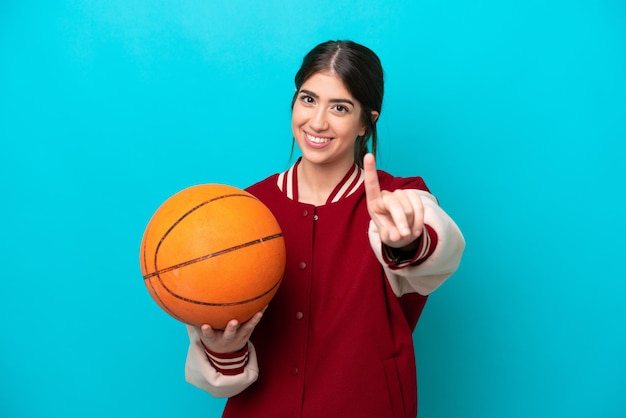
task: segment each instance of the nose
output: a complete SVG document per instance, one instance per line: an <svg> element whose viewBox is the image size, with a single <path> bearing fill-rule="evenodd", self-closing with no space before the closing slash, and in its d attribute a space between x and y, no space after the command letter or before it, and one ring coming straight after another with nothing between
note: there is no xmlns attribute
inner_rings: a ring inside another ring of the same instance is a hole
<svg viewBox="0 0 626 418"><path fill-rule="evenodd" d="M311 117L310 124L311 128L319 132L324 130L328 128L328 123L326 117L326 112L324 108L320 106L320 107L316 108Z"/></svg>

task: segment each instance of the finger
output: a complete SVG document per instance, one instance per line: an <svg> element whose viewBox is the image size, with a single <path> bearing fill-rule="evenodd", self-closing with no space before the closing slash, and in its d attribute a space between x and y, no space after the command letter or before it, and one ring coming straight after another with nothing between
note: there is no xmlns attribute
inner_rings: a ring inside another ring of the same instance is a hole
<svg viewBox="0 0 626 418"><path fill-rule="evenodd" d="M373 154L369 153L364 156L363 164L364 172L364 181L366 196L368 207L381 199L381 193L380 186L377 173L375 161Z"/></svg>
<svg viewBox="0 0 626 418"><path fill-rule="evenodd" d="M223 332L223 339L226 340L231 340L235 338L237 331L239 327L239 323L236 319L232 319L234 320L229 321L226 326Z"/></svg>
<svg viewBox="0 0 626 418"><path fill-rule="evenodd" d="M251 319L247 321L243 324L242 325L239 332L246 336L251 334L260 321L263 315L263 312L257 312Z"/></svg>
<svg viewBox="0 0 626 418"><path fill-rule="evenodd" d="M423 204L421 198L418 193L410 190L407 194L411 204L413 213L413 219L411 227L413 232L413 234L416 238L420 236L423 232L424 222L424 209Z"/></svg>
<svg viewBox="0 0 626 418"><path fill-rule="evenodd" d="M408 190L404 190L400 189L393 192L393 195L397 200L401 206L406 220L406 234L412 234L412 226L414 222L415 209L412 201L410 197L412 193Z"/></svg>
<svg viewBox="0 0 626 418"><path fill-rule="evenodd" d="M215 337L215 332L210 325L206 324L204 324L200 327L196 327L196 330L200 336L203 336L209 339L211 339Z"/></svg>
<svg viewBox="0 0 626 418"><path fill-rule="evenodd" d="M409 224L405 210L405 206L398 197L398 194L389 194L383 199L384 205L387 211L391 216L392 224L388 226L390 233L390 239L396 241L408 237L411 233L409 226ZM397 232L398 237L393 231Z"/></svg>

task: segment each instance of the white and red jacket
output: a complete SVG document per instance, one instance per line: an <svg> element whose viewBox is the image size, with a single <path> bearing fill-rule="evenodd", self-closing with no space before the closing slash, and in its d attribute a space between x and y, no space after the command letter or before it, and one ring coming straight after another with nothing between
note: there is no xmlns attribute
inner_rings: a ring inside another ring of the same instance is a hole
<svg viewBox="0 0 626 418"><path fill-rule="evenodd" d="M429 294L458 268L465 245L463 237L455 222L441 209L420 177L399 178L382 171L377 172L382 190L411 189L420 194L425 210L425 227L416 256L410 260L393 260L393 252L384 247L367 211L362 169L354 165L322 207L298 202L296 164L285 172L270 177L246 189L270 208L282 228L287 249L286 271L281 286L254 332L248 345L241 352L228 355L210 353L205 349L193 328L188 327L190 343L186 364L186 381L218 397L229 397L223 417L319 418L350 417L415 417L417 413L417 382L412 333Z"/></svg>

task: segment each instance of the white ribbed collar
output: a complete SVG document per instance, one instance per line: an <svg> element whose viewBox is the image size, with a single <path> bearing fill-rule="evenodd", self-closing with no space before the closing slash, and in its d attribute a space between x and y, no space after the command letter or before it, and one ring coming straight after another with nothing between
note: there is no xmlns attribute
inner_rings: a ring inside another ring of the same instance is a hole
<svg viewBox="0 0 626 418"><path fill-rule="evenodd" d="M355 163L348 171L341 181L336 186L327 199L326 204L334 203L349 196L355 192L364 181L364 171ZM284 193L286 197L292 200L298 201L298 189L297 168L301 159L300 157L288 170L280 174L277 179L277 187Z"/></svg>

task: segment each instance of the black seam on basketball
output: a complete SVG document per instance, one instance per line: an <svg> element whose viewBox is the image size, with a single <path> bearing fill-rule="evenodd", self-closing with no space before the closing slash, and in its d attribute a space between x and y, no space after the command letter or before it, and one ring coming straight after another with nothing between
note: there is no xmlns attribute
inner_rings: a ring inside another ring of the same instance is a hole
<svg viewBox="0 0 626 418"><path fill-rule="evenodd" d="M160 247L165 239L176 226L184 219L192 213L205 205L209 204L209 203L229 197L244 197L259 200L252 195L248 194L236 193L231 193L233 194L221 195L215 197L200 203L185 213L175 222L168 229L161 238L158 243L155 249L154 258L154 268L155 272L158 271L157 264L157 259Z"/></svg>
<svg viewBox="0 0 626 418"><path fill-rule="evenodd" d="M212 258L228 253L257 244L274 239L282 237L282 233L277 233L279 234L275 234L231 247L184 262L165 268L156 271L148 274L144 275L144 279L148 279L154 276L159 276L160 274L175 270L207 259Z"/></svg>
<svg viewBox="0 0 626 418"><path fill-rule="evenodd" d="M259 200L254 196L249 194L233 193L234 194L221 195L200 203L185 213L171 225L161 238L158 243L155 249L154 260L154 272L143 275L144 281L148 281L154 290L150 278L156 277L159 281L160 285L172 296L178 299L194 304L209 306L234 306L252 302L261 298L270 293L280 284L282 277L272 286L265 292L252 298L241 301L221 303L205 302L189 299L175 293L164 284L159 274L164 273L202 261L211 258L244 248L249 246L258 244L263 242L282 237L282 233L273 234L268 236L209 254L176 265L161 269L157 269L157 260L160 247L165 239L176 226L184 219L195 211L207 204L222 199L229 197L244 197ZM158 299L161 300L162 306L167 306L163 302L161 298ZM171 310L167 309L168 313Z"/></svg>
<svg viewBox="0 0 626 418"><path fill-rule="evenodd" d="M199 305L206 306L221 307L242 305L248 303L253 302L257 300L262 298L273 291L282 281L282 277L278 280L266 291L261 294L245 300L230 302L204 302L186 298L170 291L162 282L159 276L155 276L158 278L161 284L168 292L171 296L189 303Z"/></svg>

